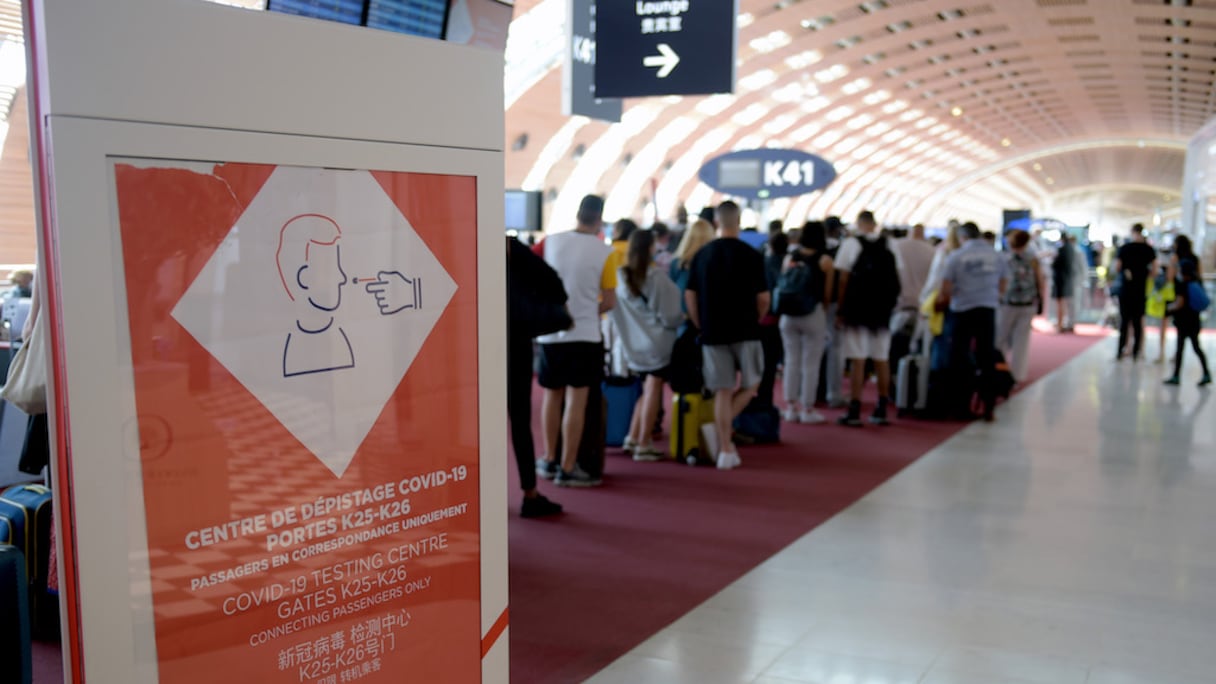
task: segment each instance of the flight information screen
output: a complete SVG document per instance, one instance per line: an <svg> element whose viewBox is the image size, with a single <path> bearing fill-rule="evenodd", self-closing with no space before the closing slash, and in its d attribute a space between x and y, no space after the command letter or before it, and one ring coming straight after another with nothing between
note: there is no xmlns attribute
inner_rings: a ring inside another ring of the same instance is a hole
<svg viewBox="0 0 1216 684"><path fill-rule="evenodd" d="M270 11L340 22L350 24L359 25L362 21L365 0L270 0L266 9Z"/></svg>
<svg viewBox="0 0 1216 684"><path fill-rule="evenodd" d="M368 6L366 25L369 27L442 40L447 10L448 0L371 0Z"/></svg>
<svg viewBox="0 0 1216 684"><path fill-rule="evenodd" d="M718 169L719 174L718 179L719 184L724 187L742 188L760 187L762 178L760 159L747 159L739 160L731 159L720 161Z"/></svg>

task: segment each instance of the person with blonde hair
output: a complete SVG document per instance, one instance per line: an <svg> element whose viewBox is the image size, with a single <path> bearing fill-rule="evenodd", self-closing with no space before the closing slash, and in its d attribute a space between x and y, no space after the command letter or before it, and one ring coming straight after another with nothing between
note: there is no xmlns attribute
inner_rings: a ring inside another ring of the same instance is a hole
<svg viewBox="0 0 1216 684"><path fill-rule="evenodd" d="M669 277L679 288L682 294L686 288L691 272L691 264L698 251L715 238L715 230L713 225L705 219L698 219L685 231L675 252L669 267Z"/></svg>

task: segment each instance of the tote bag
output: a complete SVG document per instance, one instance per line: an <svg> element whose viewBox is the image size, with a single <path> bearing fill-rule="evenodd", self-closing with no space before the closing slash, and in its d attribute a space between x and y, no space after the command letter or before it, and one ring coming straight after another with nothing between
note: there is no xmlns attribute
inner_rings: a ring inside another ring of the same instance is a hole
<svg viewBox="0 0 1216 684"><path fill-rule="evenodd" d="M0 396L30 415L47 413L47 367L49 359L49 343L45 312L39 312L31 334L18 351L10 366L6 383L0 391Z"/></svg>

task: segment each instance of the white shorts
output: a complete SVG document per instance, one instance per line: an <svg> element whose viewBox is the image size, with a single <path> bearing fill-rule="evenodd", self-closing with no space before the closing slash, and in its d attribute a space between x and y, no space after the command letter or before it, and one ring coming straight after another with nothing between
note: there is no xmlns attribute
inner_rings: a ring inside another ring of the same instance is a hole
<svg viewBox="0 0 1216 684"><path fill-rule="evenodd" d="M841 348L846 359L870 359L880 362L888 361L890 348L891 336L890 331L886 329L873 330L859 327L848 327L843 330Z"/></svg>

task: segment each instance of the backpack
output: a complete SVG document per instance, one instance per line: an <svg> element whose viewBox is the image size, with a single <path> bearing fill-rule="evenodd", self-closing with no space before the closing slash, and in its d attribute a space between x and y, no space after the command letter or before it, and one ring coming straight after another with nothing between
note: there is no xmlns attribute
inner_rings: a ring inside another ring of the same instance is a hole
<svg viewBox="0 0 1216 684"><path fill-rule="evenodd" d="M812 313L820 302L823 295L818 291L822 288L815 283L820 276L819 270L806 263L796 262L789 268L783 271L778 278L774 294L775 310L778 315L801 316Z"/></svg>
<svg viewBox="0 0 1216 684"><path fill-rule="evenodd" d="M1186 293L1187 303L1190 309L1198 313L1206 311L1211 305L1211 300L1201 283L1197 281L1193 281L1188 284Z"/></svg>
<svg viewBox="0 0 1216 684"><path fill-rule="evenodd" d="M691 323L686 323L674 343L667 379L673 391L678 394L699 394L704 387L702 345L698 342L699 332Z"/></svg>
<svg viewBox="0 0 1216 684"><path fill-rule="evenodd" d="M877 330L887 328L901 292L901 288L895 256L888 247L886 237L881 237L872 241L859 236L861 251L850 273L842 313L846 325Z"/></svg>
<svg viewBox="0 0 1216 684"><path fill-rule="evenodd" d="M1034 304L1039 296L1038 283L1034 270L1033 262L1028 258L1022 255L1015 254L1010 258L1009 267L1012 274L1006 294L1006 303L1010 305L1025 306Z"/></svg>

